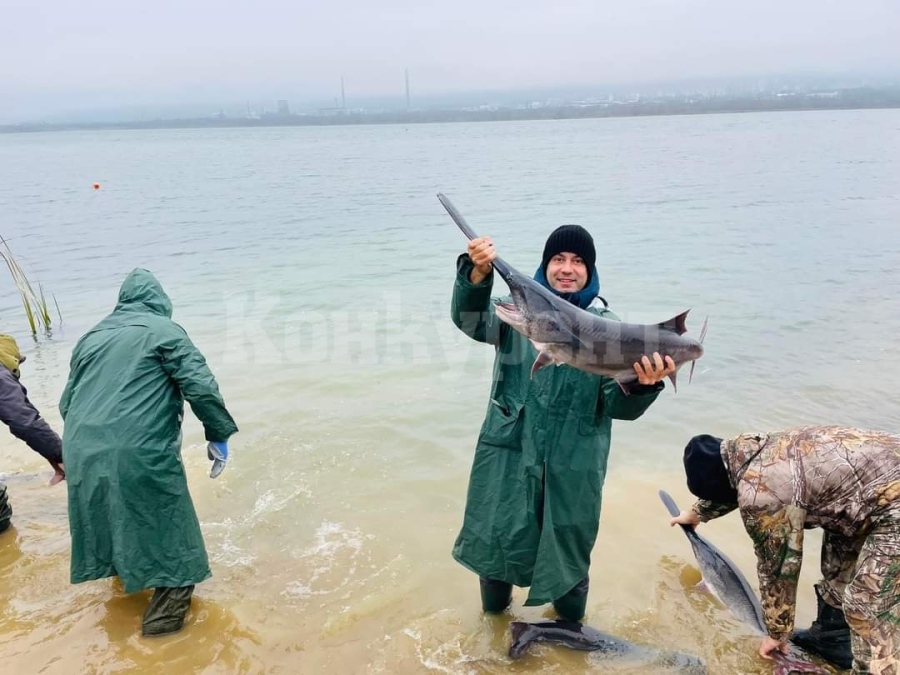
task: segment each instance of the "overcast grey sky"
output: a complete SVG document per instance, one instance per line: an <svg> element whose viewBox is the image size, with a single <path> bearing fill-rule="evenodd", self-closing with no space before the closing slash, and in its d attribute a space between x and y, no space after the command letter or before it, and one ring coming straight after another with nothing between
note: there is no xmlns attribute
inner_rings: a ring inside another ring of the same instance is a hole
<svg viewBox="0 0 900 675"><path fill-rule="evenodd" d="M72 105L227 99L335 96L345 75L348 96L403 92L403 69L409 67L413 92L421 94L465 90L519 88L534 85L627 83L678 78L802 72L890 71L900 68L900 0L445 0L437 4L421 0L175 0L0 0L0 119L36 112L57 112Z"/></svg>

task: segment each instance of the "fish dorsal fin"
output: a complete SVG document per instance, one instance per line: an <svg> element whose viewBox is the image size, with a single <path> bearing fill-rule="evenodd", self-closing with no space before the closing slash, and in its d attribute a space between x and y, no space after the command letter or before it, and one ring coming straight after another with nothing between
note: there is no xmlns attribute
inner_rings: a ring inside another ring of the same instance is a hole
<svg viewBox="0 0 900 675"><path fill-rule="evenodd" d="M687 332L686 321L687 316L690 310L689 309L667 321L657 324L660 328L673 331L679 335L682 335Z"/></svg>

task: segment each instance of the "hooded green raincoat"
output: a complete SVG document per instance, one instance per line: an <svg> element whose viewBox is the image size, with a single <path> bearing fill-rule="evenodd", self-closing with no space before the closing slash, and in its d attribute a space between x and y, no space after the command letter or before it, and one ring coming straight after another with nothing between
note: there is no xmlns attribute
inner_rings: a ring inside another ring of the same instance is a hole
<svg viewBox="0 0 900 675"><path fill-rule="evenodd" d="M491 300L493 274L476 286L469 281L472 262L464 253L459 259L451 310L452 322L473 340L496 346L492 388L471 471L463 525L453 548L453 558L480 576L530 588L525 605L541 605L560 598L587 576L599 524L602 489L606 472L613 419L634 420L641 416L656 398L664 385L636 386L628 396L612 378L589 374L566 365L542 368L531 379L530 370L538 353L526 338L496 317ZM592 307L589 311L618 321L611 311Z"/></svg>
<svg viewBox="0 0 900 675"><path fill-rule="evenodd" d="M59 405L64 422L63 452L67 475L69 523L72 540L71 583L118 575L128 593L147 588L188 586L211 577L204 541L188 489L181 453L181 428L185 398L203 425L207 440L224 441L237 431L207 364L184 330L171 320L172 304L160 284L148 270L136 269L123 282L115 310L80 339L71 358L69 378Z"/></svg>

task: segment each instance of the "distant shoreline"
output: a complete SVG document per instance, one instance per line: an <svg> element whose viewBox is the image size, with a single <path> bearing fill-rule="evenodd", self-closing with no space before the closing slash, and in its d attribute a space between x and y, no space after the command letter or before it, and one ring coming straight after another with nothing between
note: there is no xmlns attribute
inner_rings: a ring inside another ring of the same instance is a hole
<svg viewBox="0 0 900 675"><path fill-rule="evenodd" d="M900 90L843 90L826 94L798 94L758 97L705 98L700 100L662 99L643 101L583 104L536 107L489 107L457 109L410 110L369 112L338 109L309 114L269 115L254 118L230 117L171 118L142 121L63 123L26 123L0 126L0 133L29 133L53 131L228 128L251 128L356 125L401 125L408 124L525 121L627 117L770 112L900 109Z"/></svg>

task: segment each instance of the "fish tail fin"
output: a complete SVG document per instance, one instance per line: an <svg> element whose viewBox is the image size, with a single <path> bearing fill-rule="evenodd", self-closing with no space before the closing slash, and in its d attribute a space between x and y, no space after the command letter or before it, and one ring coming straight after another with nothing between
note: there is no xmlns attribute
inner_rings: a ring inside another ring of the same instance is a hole
<svg viewBox="0 0 900 675"><path fill-rule="evenodd" d="M699 343L702 345L706 336L708 327L708 315L704 320L701 330L699 338ZM696 364L696 360L691 361L691 366L689 376L689 383L691 383L695 366Z"/></svg>
<svg viewBox="0 0 900 675"><path fill-rule="evenodd" d="M664 322L658 324L659 328L670 330L680 335L682 335L687 332L686 323L686 318L691 309L689 309Z"/></svg>

